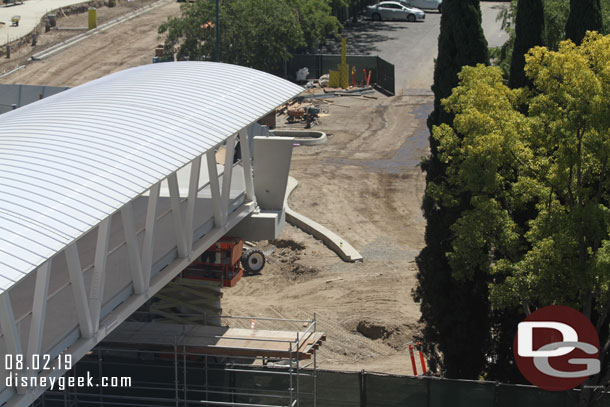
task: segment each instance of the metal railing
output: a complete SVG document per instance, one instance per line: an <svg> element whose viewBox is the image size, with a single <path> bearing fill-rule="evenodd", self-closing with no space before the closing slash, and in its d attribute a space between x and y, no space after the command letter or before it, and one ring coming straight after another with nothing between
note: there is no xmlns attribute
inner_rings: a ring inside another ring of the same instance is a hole
<svg viewBox="0 0 610 407"><path fill-rule="evenodd" d="M77 405L124 406L134 407L145 406L180 406L201 405L257 407L298 407L301 397L308 396L316 407L317 356L314 350L311 362L303 366L300 360L300 349L316 331L316 315L312 320L306 320L241 316L221 316L224 320L243 321L257 321L286 324L306 324L305 330L296 332L294 338L286 339L228 336L214 334L202 335L200 331L197 336L216 340L249 341L243 348L253 352L270 350L263 346L257 347L254 342L284 344L288 359L282 359L287 365L270 362L276 359L263 356L245 356L222 351L223 346L205 344L207 348L216 349L212 355L202 350L192 350L197 347L187 345L185 335L174 335L172 344L157 340L157 349L152 349L144 344L140 346L125 344L109 346L103 343L94 349L88 357L77 364L69 374L79 376L81 371L97 370L97 375L101 376L117 372L147 372L156 371L160 380L135 380L129 389L92 389L73 391L67 389L63 391L47 391L39 401L40 405L47 407ZM235 380L236 375L257 378L266 377L272 382L278 377L281 383L287 382L283 390L277 389L245 387L231 384L231 377ZM311 391L303 391L300 383L304 377L311 381ZM168 372L172 370L173 379L171 383L161 380ZM220 383L214 383L210 378L223 378ZM272 404L256 401L275 400ZM229 375L229 384L225 383L225 375ZM193 377L198 372L203 373L198 377ZM143 394L157 394L151 397Z"/></svg>

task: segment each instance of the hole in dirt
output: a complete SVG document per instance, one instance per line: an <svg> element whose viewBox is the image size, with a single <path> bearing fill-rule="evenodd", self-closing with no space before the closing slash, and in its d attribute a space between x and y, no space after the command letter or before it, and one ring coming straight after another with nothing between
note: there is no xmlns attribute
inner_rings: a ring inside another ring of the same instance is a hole
<svg viewBox="0 0 610 407"><path fill-rule="evenodd" d="M391 335L393 331L392 329L389 329L383 325L382 325L365 320L363 320L358 323L356 330L364 336L370 339L384 339Z"/></svg>

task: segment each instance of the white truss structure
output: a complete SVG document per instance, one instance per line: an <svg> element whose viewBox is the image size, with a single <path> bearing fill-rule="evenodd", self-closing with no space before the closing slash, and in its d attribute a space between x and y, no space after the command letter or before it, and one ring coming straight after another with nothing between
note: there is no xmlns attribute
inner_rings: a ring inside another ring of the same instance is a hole
<svg viewBox="0 0 610 407"><path fill-rule="evenodd" d="M6 386L6 376L60 377L67 371L59 361L67 354L76 362L217 240L255 211L257 205L252 174L251 139L263 130L254 122L303 89L279 78L246 68L206 62L184 62L149 65L120 72L37 102L0 116L0 354L3 359L24 355L24 368L0 371L0 405L27 406L43 393L47 387ZM37 355L50 355L52 369L37 366ZM234 163L235 142L240 141L242 160ZM223 165L217 162L216 151L222 146L225 153Z"/></svg>

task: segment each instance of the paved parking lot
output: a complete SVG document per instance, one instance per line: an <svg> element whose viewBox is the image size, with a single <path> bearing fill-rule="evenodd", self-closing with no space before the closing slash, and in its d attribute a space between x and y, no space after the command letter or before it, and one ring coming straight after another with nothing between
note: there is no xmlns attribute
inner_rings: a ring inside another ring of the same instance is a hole
<svg viewBox="0 0 610 407"><path fill-rule="evenodd" d="M376 22L365 20L346 28L344 32L347 38L349 54L372 55L378 55L395 65L396 81L396 89L397 95L402 89L411 91L421 89L428 92L433 81L434 59L437 55L438 37L440 30L441 13L435 12L427 12L425 22L412 23L401 21L386 21ZM490 46L501 46L509 36L501 29L500 22L496 21L496 16L501 9L507 6L507 2L481 2L483 17L483 27ZM329 44L324 52L338 52L336 44Z"/></svg>

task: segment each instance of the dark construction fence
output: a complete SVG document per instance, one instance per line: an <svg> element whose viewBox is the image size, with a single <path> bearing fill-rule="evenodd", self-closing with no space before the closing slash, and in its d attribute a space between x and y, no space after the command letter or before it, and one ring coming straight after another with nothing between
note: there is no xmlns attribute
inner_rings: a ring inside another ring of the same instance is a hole
<svg viewBox="0 0 610 407"><path fill-rule="evenodd" d="M377 56L347 55L347 63L350 67L350 85L352 81L351 73L352 67L355 67L355 77L358 84L364 83L364 75L363 68L367 71L372 70L371 77L371 84L375 84L383 92L390 95L395 95L395 82L394 65ZM305 55L294 55L291 61L288 62L287 69L288 79L295 81L297 71L302 68L307 67L309 71L308 79L318 78L324 74L328 74L329 70L336 70L341 61L341 56L333 54L310 54Z"/></svg>
<svg viewBox="0 0 610 407"><path fill-rule="evenodd" d="M75 371L68 373L77 376L85 376L88 370L93 377L108 376L131 376L133 381L131 388L69 389L65 391L47 391L35 405L49 407L103 405L107 407L127 407L217 405L250 406L256 405L277 406L289 406L284 395L291 386L290 378L284 369L233 369L228 365L205 369L190 362L185 372L180 369L181 361L147 362L135 359L131 362L124 359L119 363L113 363L107 359L103 361L79 362ZM483 382L425 377L400 376L365 372L344 372L319 370L314 374L314 370L303 371L300 383L300 401L298 405L302 407L314 407L313 394L317 394L315 406L326 407L535 407L576 407L578 391L548 392L532 386L522 386ZM599 406L610 407L610 397L606 397Z"/></svg>

